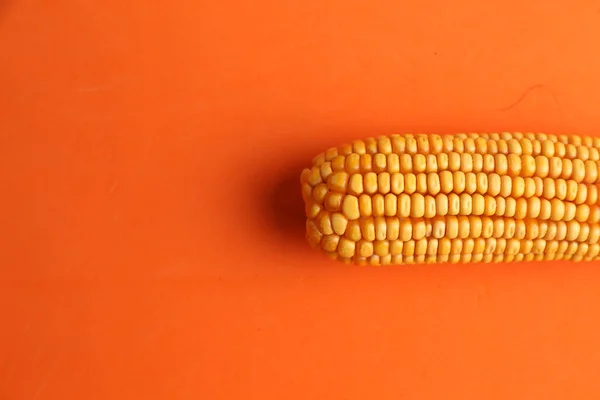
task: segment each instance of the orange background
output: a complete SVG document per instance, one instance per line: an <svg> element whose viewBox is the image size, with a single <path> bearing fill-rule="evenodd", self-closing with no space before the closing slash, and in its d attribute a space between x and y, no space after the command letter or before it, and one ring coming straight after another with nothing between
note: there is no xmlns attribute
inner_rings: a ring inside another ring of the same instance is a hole
<svg viewBox="0 0 600 400"><path fill-rule="evenodd" d="M305 242L298 173L316 153L347 140L388 133L520 130L596 135L600 129L600 4L596 1L355 0L85 1L0 1L0 399L597 399L599 394L600 263L528 263L505 265L447 265L369 269L338 264L311 250Z"/></svg>

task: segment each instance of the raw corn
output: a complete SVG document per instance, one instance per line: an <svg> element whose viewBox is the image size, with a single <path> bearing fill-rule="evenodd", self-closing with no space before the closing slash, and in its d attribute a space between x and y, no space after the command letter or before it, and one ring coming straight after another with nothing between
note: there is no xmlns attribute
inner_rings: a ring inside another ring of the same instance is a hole
<svg viewBox="0 0 600 400"><path fill-rule="evenodd" d="M600 258L600 138L571 135L552 135L540 133L471 133L454 135L409 134L384 136L356 141L330 149L314 158L311 168L303 169L301 176L302 194L306 208L306 238L310 245L343 262L364 265L376 265L451 262L500 262L542 260L594 260Z"/></svg>

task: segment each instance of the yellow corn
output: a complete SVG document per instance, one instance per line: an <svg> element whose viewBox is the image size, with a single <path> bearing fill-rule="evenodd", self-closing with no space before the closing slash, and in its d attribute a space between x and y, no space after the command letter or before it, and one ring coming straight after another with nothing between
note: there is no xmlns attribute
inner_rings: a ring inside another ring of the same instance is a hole
<svg viewBox="0 0 600 400"><path fill-rule="evenodd" d="M310 245L323 251L332 258L361 265L377 265L445 262L501 262L539 260L592 260L600 258L600 203L599 198L600 138L534 133L471 134L437 135L411 134L383 136L361 140L330 149L314 158L312 167L301 172L302 193L306 208L306 237Z"/></svg>

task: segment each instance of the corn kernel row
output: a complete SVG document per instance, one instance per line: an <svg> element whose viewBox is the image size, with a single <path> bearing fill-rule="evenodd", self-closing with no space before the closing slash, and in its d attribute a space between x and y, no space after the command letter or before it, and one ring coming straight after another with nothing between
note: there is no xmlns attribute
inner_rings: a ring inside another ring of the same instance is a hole
<svg viewBox="0 0 600 400"><path fill-rule="evenodd" d="M356 196L365 193L370 195L379 193L384 195L388 193L398 194L403 193L409 194L416 193L436 195L440 192L446 194L453 193L460 194L464 192L471 194L476 192L493 196L497 195L529 198L533 196L551 199L555 197L561 200L575 201L578 205L584 202L593 204L598 200L599 184L595 183L579 183L575 180L571 180L534 177L517 177L501 176L495 173L487 174L481 172L477 173L458 171L442 171L438 173L430 173L408 174L396 173L391 174L386 172L378 174L371 172L364 174L349 174L345 172L336 172L329 176L326 183L320 183L313 187L305 182L303 190L321 205L327 192L349 193Z"/></svg>
<svg viewBox="0 0 600 400"><path fill-rule="evenodd" d="M590 261L598 259L600 250L600 244L587 245L589 244L564 241L549 241L544 247L541 243L537 243L537 251L543 251L537 254L532 251L525 253L520 251L515 254L497 252L502 249L507 250L502 239L490 239L476 239L481 243L481 240L485 241L482 248L494 249L492 253L477 252L454 254L416 254L417 248L425 246L415 242L409 242L408 246L407 255L403 253L396 255L389 254L382 256L374 254L368 257L363 257L356 255L352 257L343 257L337 252L326 253L330 258L337 259L346 263L352 263L360 265L416 264L425 263L441 263L448 262L452 263L485 262L505 262L542 260L549 261L560 260L583 261ZM475 246L475 241L471 244L471 239L461 245L465 247ZM535 245L534 241L529 241L524 247L533 249ZM430 245L428 240L427 247L440 247L439 240L436 245ZM481 249L483 244L478 244Z"/></svg>
<svg viewBox="0 0 600 400"><path fill-rule="evenodd" d="M457 261L465 262L472 261L484 261L488 256L490 261L496 256L500 256L495 261L507 261L507 257L512 257L508 261L523 259L535 259L530 256L539 256L539 259L561 259L567 256L579 256L583 259L593 259L599 256L600 244L591 244L575 242L537 239L533 240L524 240L496 238L460 239L451 240L447 238L439 239L424 239L405 242L396 241L392 242L379 241L375 242L360 242L356 244L334 237L328 237L323 249L334 249L326 252L332 257L356 261L367 260L372 261L377 257L385 264L387 259L391 263L395 263L394 258L401 257L407 259L412 256L417 263L420 257L424 260L443 262L454 256Z"/></svg>
<svg viewBox="0 0 600 400"><path fill-rule="evenodd" d="M411 155L420 154L435 154L455 152L473 154L500 154L531 155L535 156L543 155L549 158L555 156L568 159L595 160L600 160L600 138L593 138L584 136L548 135L541 133L519 133L487 134L476 134L436 135L414 134L381 136L377 138L369 138L365 140L357 140L352 143L329 149L314 158L312 163L319 165L334 158L338 155L361 154L407 154Z"/></svg>
<svg viewBox="0 0 600 400"><path fill-rule="evenodd" d="M345 238L352 242L367 241L372 242L377 240L398 241L420 240L424 238L449 239L483 238L526 239L565 240L594 244L600 242L600 225L591 223L572 220L567 222L563 221L541 221L534 219L527 219L523 220L511 218L463 216L436 217L432 219L402 219L391 217L362 218L355 221L349 221L340 214L334 214L331 219L311 220L307 221L307 235L311 244L318 248L324 238L332 235Z"/></svg>
<svg viewBox="0 0 600 400"><path fill-rule="evenodd" d="M365 175L374 176L377 180L377 174L385 173L392 174L410 174L451 172L495 174L526 178L530 177L571 179L579 183L594 183L599 182L600 160L566 159L554 156L550 158L540 155L535 157L528 155L518 156L513 154L479 155L452 152L439 154L435 156L431 154L427 155L418 154L413 156L406 154L399 156L395 154L384 155L378 152L373 158L370 154L360 155L353 153L347 156L337 156L332 160L312 167L306 174L306 182L312 186L332 180L334 185L346 175L346 181L350 176L364 174L366 179L372 179Z"/></svg>
<svg viewBox="0 0 600 400"><path fill-rule="evenodd" d="M384 196L380 194L372 196L365 194L356 196L330 192L325 195L323 205L308 199L306 213L308 218L329 218L330 213L340 212L349 220L355 220L361 217L396 216L402 218L432 218L436 216L456 215L493 216L515 217L519 219L528 218L537 218L541 220L568 221L575 219L579 221L600 222L600 205L563 201L556 198L551 200L535 197L520 197L516 199L512 197L482 195L478 193L471 194L463 193L459 195L455 193L441 194L434 196L417 193L410 195L404 193L397 195L390 193Z"/></svg>

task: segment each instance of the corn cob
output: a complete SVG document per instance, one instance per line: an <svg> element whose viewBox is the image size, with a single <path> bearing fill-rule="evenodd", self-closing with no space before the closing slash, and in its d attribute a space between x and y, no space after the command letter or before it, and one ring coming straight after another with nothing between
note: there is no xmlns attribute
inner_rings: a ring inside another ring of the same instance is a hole
<svg viewBox="0 0 600 400"><path fill-rule="evenodd" d="M359 140L327 150L315 157L311 168L303 170L301 176L302 194L306 208L306 237L309 244L335 259L360 265L376 265L451 262L500 262L542 260L594 260L600 257L600 203L599 198L600 138L534 133L473 133L453 135L393 135Z"/></svg>

